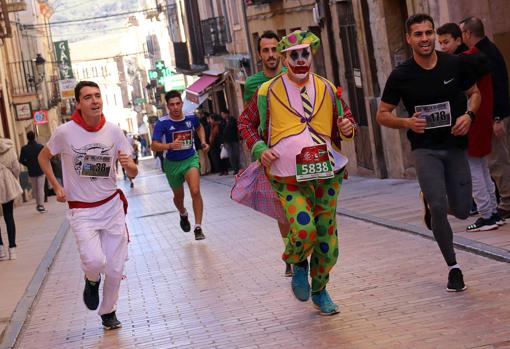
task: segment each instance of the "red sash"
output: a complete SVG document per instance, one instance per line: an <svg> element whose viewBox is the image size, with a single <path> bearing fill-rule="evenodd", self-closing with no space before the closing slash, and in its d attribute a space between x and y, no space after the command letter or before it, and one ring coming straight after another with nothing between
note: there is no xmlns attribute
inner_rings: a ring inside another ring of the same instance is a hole
<svg viewBox="0 0 510 349"><path fill-rule="evenodd" d="M70 201L68 201L68 205L70 209L83 208L91 208L100 206L108 202L114 198L118 195L120 199L123 203L123 209L125 214L127 214L128 205L128 201L125 195L121 189L117 189L113 194L106 198L95 202ZM130 242L129 232L126 223L126 230L128 237L128 242Z"/></svg>
<svg viewBox="0 0 510 349"><path fill-rule="evenodd" d="M123 202L124 213L127 214L128 203L127 199L125 195L121 189L117 189L112 195L104 199L94 202L71 201L68 201L69 208L73 209L78 208L91 208L100 206L113 199L116 195L120 195L120 198Z"/></svg>

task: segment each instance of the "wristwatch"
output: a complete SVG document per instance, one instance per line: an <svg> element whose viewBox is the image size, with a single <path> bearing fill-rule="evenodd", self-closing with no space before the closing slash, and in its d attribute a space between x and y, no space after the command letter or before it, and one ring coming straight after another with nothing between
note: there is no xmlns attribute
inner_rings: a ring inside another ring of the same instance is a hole
<svg viewBox="0 0 510 349"><path fill-rule="evenodd" d="M468 110L464 113L467 114L471 119L471 121L474 121L476 114L472 111Z"/></svg>
<svg viewBox="0 0 510 349"><path fill-rule="evenodd" d="M496 123L500 123L502 121L500 117L494 117L494 122Z"/></svg>

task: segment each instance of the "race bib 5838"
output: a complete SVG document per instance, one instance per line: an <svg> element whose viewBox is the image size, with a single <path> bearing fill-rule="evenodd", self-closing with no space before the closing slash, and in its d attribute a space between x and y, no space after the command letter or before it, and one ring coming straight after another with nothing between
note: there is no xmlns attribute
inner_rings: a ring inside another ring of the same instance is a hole
<svg viewBox="0 0 510 349"><path fill-rule="evenodd" d="M326 143L314 146L303 148L300 154L296 155L296 179L298 182L318 179L332 178L334 174L331 162L328 153Z"/></svg>

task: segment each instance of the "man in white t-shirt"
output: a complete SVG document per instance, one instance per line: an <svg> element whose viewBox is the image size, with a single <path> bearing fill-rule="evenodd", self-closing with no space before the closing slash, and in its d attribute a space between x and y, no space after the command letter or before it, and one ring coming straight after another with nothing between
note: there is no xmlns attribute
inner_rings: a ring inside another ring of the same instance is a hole
<svg viewBox="0 0 510 349"><path fill-rule="evenodd" d="M98 309L104 329L114 329L122 326L116 317L116 305L125 262L127 258L127 246L129 238L125 221L125 214L127 210L127 201L123 193L116 185L115 162L119 161L129 177L135 177L139 172L131 156L132 149L122 130L117 126L106 121L102 111L103 104L99 85L90 81L81 81L75 86L76 109L71 121L58 127L39 155L40 166L55 190L58 202L68 202L69 208L67 215L72 230L75 236L85 277L84 301L88 309L93 310ZM55 177L50 164L50 159L56 154L61 154L63 181L63 188ZM99 287L102 272L105 276L102 301L99 307Z"/></svg>

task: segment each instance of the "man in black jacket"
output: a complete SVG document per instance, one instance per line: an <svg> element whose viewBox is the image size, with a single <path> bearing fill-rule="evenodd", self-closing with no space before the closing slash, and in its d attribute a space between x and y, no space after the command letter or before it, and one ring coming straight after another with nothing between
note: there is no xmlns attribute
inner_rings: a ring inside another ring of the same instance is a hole
<svg viewBox="0 0 510 349"><path fill-rule="evenodd" d="M494 99L493 118L493 129L494 133L492 141L492 150L488 157L488 161L490 169L491 175L495 181L499 191L500 199L498 210L502 218L510 218L510 108L508 75L504 59L498 48L485 35L483 22L477 17L469 17L461 21L460 25L462 32L462 38L464 43L469 47L476 47L488 57L492 75Z"/></svg>
<svg viewBox="0 0 510 349"><path fill-rule="evenodd" d="M237 120L233 117L229 115L229 111L226 109L222 109L220 113L222 117L225 121L225 126L223 134L223 143L227 148L229 156L229 160L232 168L234 172L232 173L235 175L239 172L240 166L240 153L239 138L237 126Z"/></svg>
<svg viewBox="0 0 510 349"><path fill-rule="evenodd" d="M43 204L44 202L44 196L45 176L39 165L38 158L39 153L43 149L43 145L36 142L35 137L35 133L32 131L28 131L27 136L28 142L21 150L19 162L27 167L29 176L31 183L33 196L35 197L37 206L36 207L37 211L41 213L47 212Z"/></svg>

